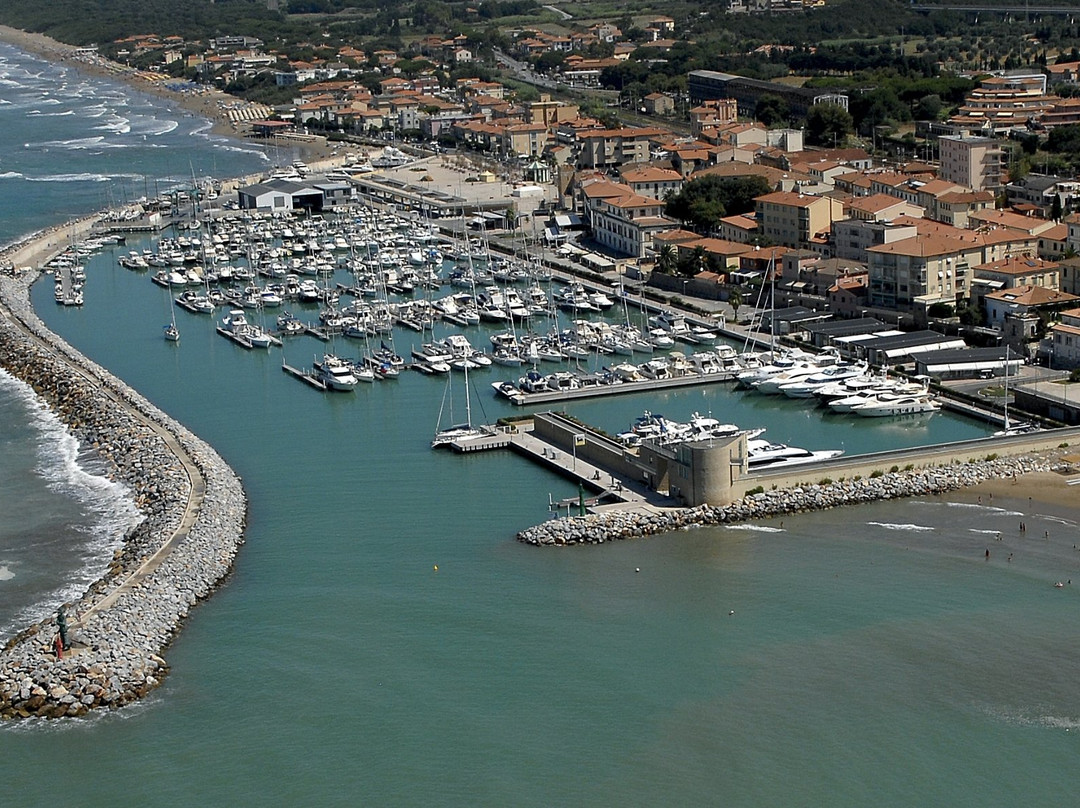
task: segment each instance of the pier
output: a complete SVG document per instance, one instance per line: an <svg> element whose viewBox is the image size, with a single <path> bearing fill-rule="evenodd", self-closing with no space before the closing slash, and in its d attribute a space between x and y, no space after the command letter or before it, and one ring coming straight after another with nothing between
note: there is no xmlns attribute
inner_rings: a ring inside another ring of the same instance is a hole
<svg viewBox="0 0 1080 808"><path fill-rule="evenodd" d="M530 393L520 390L510 382L496 383L492 385L496 392L518 406L534 405L612 395L644 392L703 385L734 380L736 374L729 372L718 372L707 374L689 374L682 376L663 379L646 379L638 381L613 381L609 383L603 383L586 375L579 376L580 386L557 390Z"/></svg>
<svg viewBox="0 0 1080 808"><path fill-rule="evenodd" d="M446 444L454 453L471 453L503 449L508 449L578 484L594 494L586 504L591 512L602 512L609 505L632 509L672 507L676 503L664 495L649 489L629 476L613 470L582 449L580 456L573 441L568 449L536 433L532 420L512 424L486 427L490 434L480 437L466 438ZM591 430L584 430L582 437L595 445L602 442L609 444L608 449L622 452L624 447Z"/></svg>
<svg viewBox="0 0 1080 808"><path fill-rule="evenodd" d="M319 390L325 392L332 390L329 386L319 380L311 373L291 366L283 362L282 367L283 371Z"/></svg>
<svg viewBox="0 0 1080 808"><path fill-rule="evenodd" d="M66 306L80 306L83 302L83 296L81 288L81 284L77 284L74 275L74 268L66 265L56 268L55 273L55 298L57 303Z"/></svg>

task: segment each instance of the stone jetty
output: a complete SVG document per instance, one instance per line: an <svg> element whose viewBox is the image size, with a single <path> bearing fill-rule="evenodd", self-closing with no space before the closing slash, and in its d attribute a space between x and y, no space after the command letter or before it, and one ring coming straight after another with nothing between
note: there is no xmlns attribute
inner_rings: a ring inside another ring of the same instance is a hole
<svg viewBox="0 0 1080 808"><path fill-rule="evenodd" d="M69 649L57 654L58 620L54 615L22 630L0 650L0 718L77 716L99 707L117 708L140 698L159 685L169 669L162 655L191 607L210 594L227 573L242 542L247 503L240 479L211 447L115 377L73 349L45 327L30 305L29 288L39 273L32 269L17 270L10 251L9 261L0 271L0 367L30 385L84 447L93 447L108 464L113 478L126 485L143 519L126 536L100 579L77 601L65 605ZM15 261L31 253L40 261L41 247L22 243Z"/></svg>
<svg viewBox="0 0 1080 808"><path fill-rule="evenodd" d="M863 478L765 491L748 495L732 505L642 510L614 510L599 514L553 519L517 533L518 541L537 546L561 546L589 544L649 536L688 528L728 524L883 500L940 494L978 484L991 479L1007 479L1012 476L1051 470L1057 458L1052 452L956 463L935 467L882 473Z"/></svg>

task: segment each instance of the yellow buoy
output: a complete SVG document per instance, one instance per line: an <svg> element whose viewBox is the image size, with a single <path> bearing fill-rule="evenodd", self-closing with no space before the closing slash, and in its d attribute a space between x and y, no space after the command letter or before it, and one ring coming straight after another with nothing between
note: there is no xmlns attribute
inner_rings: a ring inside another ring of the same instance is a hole
<svg viewBox="0 0 1080 808"><path fill-rule="evenodd" d="M439 569L438 565L434 565L433 569L435 570L433 571L438 571Z"/></svg>

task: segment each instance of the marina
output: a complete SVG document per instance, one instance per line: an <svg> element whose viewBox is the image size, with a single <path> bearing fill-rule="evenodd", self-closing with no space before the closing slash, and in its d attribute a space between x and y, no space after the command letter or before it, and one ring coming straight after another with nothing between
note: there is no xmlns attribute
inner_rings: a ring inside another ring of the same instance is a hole
<svg viewBox="0 0 1080 808"><path fill-rule="evenodd" d="M428 449L444 379L413 373L353 396L321 396L281 371L277 353L237 350L215 334L215 317L176 311L184 341L176 346L160 339L173 294L113 261L125 248L90 258L84 307L55 306L49 282L33 288L34 305L50 329L212 444L242 478L250 505L238 508L246 542L224 587L187 617L187 628L167 645L168 676L143 704L59 726L27 721L0 734L6 766L24 774L17 790L27 803L162 801L257 805L270 792L333 805L346 793L363 802L392 805L831 804L977 803L991 792L1010 804L1058 800L1073 757L1066 729L1077 713L1070 671L1075 587L1051 585L1076 578L1072 512L1039 499L1053 475L1002 487L937 494L919 488L892 502L884 478L839 479L869 497L866 504L780 517L756 509L738 523L705 525L640 513L639 538L590 549L546 551L512 541L517 532L548 524L548 503L580 502L576 483L509 451L462 455ZM844 446L846 463L875 449L945 443L987 434L983 422L938 412L928 419L845 419L785 397L746 394L727 384L566 402L572 416L614 435L649 408L683 422L696 410L745 427L764 426L773 440L814 450ZM121 150L122 135L79 128L87 115L22 118L1 106L12 161L37 155L21 144L107 135L107 145L84 170L96 173L120 154L123 172L145 155L147 173L187 175L183 117L176 135L145 137L170 148ZM47 211L100 208L102 182L19 185L7 179L26 208L47 199ZM504 374L475 369L485 423L522 412L483 383ZM6 553L4 591L28 580L51 547L37 543L22 564ZM302 334L284 347L292 364L303 368L329 346ZM21 508L22 488L6 488L5 525L53 510ZM550 763L521 749L619 750L613 755L562 755ZM150 609L118 614L117 627L143 631ZM391 332L400 354L425 341L396 326ZM187 614L186 587L163 591L161 601ZM49 172L74 170L86 150L70 150ZM73 109L82 110L93 96L73 81ZM288 304L304 320L317 317L317 305ZM27 535L54 537L58 526L44 521ZM129 116L132 93L118 93L115 108ZM824 471L814 471L804 497L811 502ZM906 761L883 781L882 759ZM272 327L275 316L252 309L247 316ZM299 750L318 750L320 766L308 766ZM46 71L51 85L68 70L62 63ZM345 337L334 335L333 351L347 356ZM496 325L477 325L468 336L487 335ZM134 118L132 142L148 130Z"/></svg>

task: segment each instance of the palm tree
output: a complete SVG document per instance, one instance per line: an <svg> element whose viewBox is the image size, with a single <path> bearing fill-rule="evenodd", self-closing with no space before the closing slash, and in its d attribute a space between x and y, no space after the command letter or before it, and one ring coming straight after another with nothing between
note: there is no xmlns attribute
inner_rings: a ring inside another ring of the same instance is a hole
<svg viewBox="0 0 1080 808"><path fill-rule="evenodd" d="M743 304L742 293L737 289L732 289L729 293L728 302L732 309L733 313L733 321L737 323L738 321L737 313L739 308Z"/></svg>
<svg viewBox="0 0 1080 808"><path fill-rule="evenodd" d="M660 273L670 275L674 274L677 263L675 250L673 246L669 244L664 244L658 250L656 262L656 268Z"/></svg>

